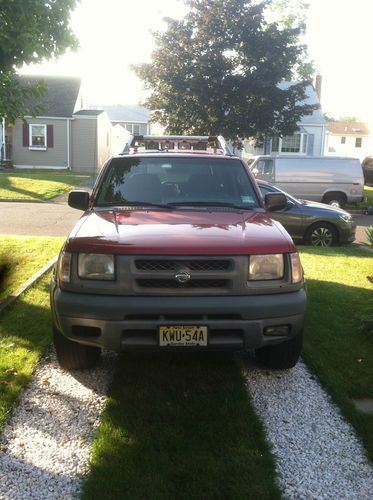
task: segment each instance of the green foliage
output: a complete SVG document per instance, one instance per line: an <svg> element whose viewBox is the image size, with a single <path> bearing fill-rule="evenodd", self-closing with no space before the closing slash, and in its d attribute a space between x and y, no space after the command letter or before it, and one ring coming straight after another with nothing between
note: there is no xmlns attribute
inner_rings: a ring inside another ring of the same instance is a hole
<svg viewBox="0 0 373 500"><path fill-rule="evenodd" d="M77 46L77 40L69 26L70 11L75 7L77 0L0 0L0 116L7 118L8 123L13 123L16 118L23 118L26 110L26 104L31 98L36 99L34 106L26 111L34 114L40 113L40 107L37 102L46 90L41 84L35 87L23 85L15 78L16 69L25 64L40 62L45 58L57 57L70 48L74 50Z"/></svg>
<svg viewBox="0 0 373 500"><path fill-rule="evenodd" d="M373 226L371 226L366 229L366 234L368 241L371 246L373 246Z"/></svg>
<svg viewBox="0 0 373 500"><path fill-rule="evenodd" d="M154 113L153 119L166 127L168 133L223 134L230 139L236 136L255 136L291 134L297 128L296 124L303 115L311 113L315 106L299 105L305 99L305 88L309 82L304 79L286 89L279 88L278 82L292 79L294 66L301 65L305 49L298 41L304 27L291 21L287 24L283 22L267 21L265 11L272 1L260 2L237 0L185 0L191 11L181 20L167 19L168 27L165 32L155 34L156 47L151 64L138 65L133 68L151 92L146 104Z"/></svg>
<svg viewBox="0 0 373 500"><path fill-rule="evenodd" d="M9 124L13 124L17 118L22 118L26 112L34 116L42 113L43 109L40 100L46 92L46 88L41 81L37 85L23 84L20 81L15 75L13 71L8 71L4 73L0 73L0 116L6 119Z"/></svg>

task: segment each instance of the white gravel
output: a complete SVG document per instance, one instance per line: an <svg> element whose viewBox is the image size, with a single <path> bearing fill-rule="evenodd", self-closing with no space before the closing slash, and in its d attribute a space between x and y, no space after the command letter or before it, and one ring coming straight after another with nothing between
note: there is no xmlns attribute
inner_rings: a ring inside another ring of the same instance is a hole
<svg viewBox="0 0 373 500"><path fill-rule="evenodd" d="M277 460L277 470L279 478L279 484L285 499L325 499L352 500L373 499L373 468L365 457L363 448L353 429L343 418L337 408L316 380L307 369L303 362L299 362L293 370L279 371L271 371L259 368L251 361L246 359L244 363L248 389L251 396L257 413L263 420L268 439L273 447L273 452Z"/></svg>
<svg viewBox="0 0 373 500"><path fill-rule="evenodd" d="M28 500L67 499L78 498L81 492L82 478L87 471L94 432L105 404L107 387L112 377L115 356L106 354L101 365L95 369L70 373L64 371L59 368L54 353L49 352L42 360L31 381L22 396L18 408L4 430L0 443L0 500Z"/></svg>

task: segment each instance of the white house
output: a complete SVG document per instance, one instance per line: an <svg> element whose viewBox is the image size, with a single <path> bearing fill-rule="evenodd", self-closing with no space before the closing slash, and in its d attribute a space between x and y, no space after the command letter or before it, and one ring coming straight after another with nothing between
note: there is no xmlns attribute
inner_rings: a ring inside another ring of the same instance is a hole
<svg viewBox="0 0 373 500"><path fill-rule="evenodd" d="M325 152L326 155L331 155L346 156L358 158L362 161L365 158L373 154L373 140L370 135L368 127L365 123L359 122L333 121L327 122L327 130Z"/></svg>

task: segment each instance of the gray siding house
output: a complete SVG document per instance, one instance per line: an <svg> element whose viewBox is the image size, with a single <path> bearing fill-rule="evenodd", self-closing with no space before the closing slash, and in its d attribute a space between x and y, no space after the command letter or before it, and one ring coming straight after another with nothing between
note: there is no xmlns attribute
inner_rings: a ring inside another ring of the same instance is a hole
<svg viewBox="0 0 373 500"><path fill-rule="evenodd" d="M48 90L42 101L44 109L42 115L35 117L25 116L26 123L18 119L12 128L6 125L2 148L7 163L19 168L40 168L69 169L80 171L96 172L110 155L111 124L104 110L80 110L82 101L80 91L81 82L80 78L66 77L34 76L19 76L24 82L35 83L40 80L44 82Z"/></svg>

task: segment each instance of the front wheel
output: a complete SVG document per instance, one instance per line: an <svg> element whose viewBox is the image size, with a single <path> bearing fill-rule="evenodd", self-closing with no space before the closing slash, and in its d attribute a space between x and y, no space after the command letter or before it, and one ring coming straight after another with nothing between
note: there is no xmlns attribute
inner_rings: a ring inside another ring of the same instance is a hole
<svg viewBox="0 0 373 500"><path fill-rule="evenodd" d="M307 231L305 237L305 243L309 245L315 246L326 247L335 246L338 242L338 235L337 231L331 224L325 223L317 223L310 227Z"/></svg>
<svg viewBox="0 0 373 500"><path fill-rule="evenodd" d="M288 369L295 366L299 359L302 347L303 339L303 331L302 331L294 337L282 343L263 347L256 350L256 358L264 365L269 368L276 369Z"/></svg>
<svg viewBox="0 0 373 500"><path fill-rule="evenodd" d="M53 325L53 341L55 348L59 365L66 370L85 369L93 367L97 364L100 358L101 349L97 347L88 346L72 341L67 338Z"/></svg>

